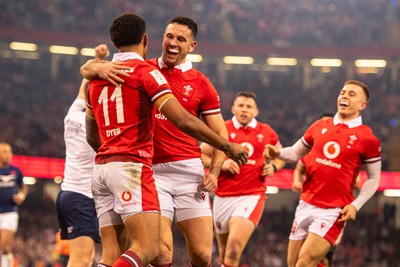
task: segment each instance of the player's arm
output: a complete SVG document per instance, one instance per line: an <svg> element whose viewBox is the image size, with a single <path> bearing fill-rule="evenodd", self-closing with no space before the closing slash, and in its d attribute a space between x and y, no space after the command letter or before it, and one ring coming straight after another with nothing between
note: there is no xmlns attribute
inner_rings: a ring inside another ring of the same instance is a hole
<svg viewBox="0 0 400 267"><path fill-rule="evenodd" d="M302 190L302 186L304 181L304 177L306 173L306 169L304 165L299 161L296 166L293 172L293 176L292 191L295 192L299 192Z"/></svg>
<svg viewBox="0 0 400 267"><path fill-rule="evenodd" d="M122 83L125 81L117 75L129 77L129 74L124 71L131 68L123 65L123 62L113 62L104 60L109 52L107 46L102 44L95 48L95 59L88 60L85 64L81 66L80 70L81 76L89 80L97 78L101 78L108 81L115 86L118 86L118 83Z"/></svg>
<svg viewBox="0 0 400 267"><path fill-rule="evenodd" d="M216 149L210 145L203 142L200 146L202 155L201 156L203 163L203 164L205 168L209 168L211 164L211 161L213 153ZM221 170L229 172L234 175L240 173L240 167L236 162L229 158L225 158L221 167Z"/></svg>
<svg viewBox="0 0 400 267"><path fill-rule="evenodd" d="M221 169L222 165L226 158L225 154L221 151L216 149L212 151L211 159L209 167L209 171L206 174L203 179L203 190L211 192L216 188L219 174ZM227 129L225 123L221 114L215 114L213 115L203 116L203 119L206 125L217 134L228 140L228 134Z"/></svg>
<svg viewBox="0 0 400 267"><path fill-rule="evenodd" d="M93 112L90 108L86 107L86 120L85 118L86 126L86 140L93 150L97 153L101 145L101 141L98 128Z"/></svg>
<svg viewBox="0 0 400 267"><path fill-rule="evenodd" d="M247 162L248 154L241 145L229 142L227 139L215 133L204 123L199 119L188 112L183 108L171 93L164 95L155 101L155 105L163 115L164 115L177 127L183 132L200 141L205 142L224 152L229 157L236 161L239 165L243 165Z"/></svg>
<svg viewBox="0 0 400 267"><path fill-rule="evenodd" d="M278 158L276 158L272 160L269 158L265 157L265 153L264 152L265 162L263 166L261 176L264 177L263 180L266 176L270 176L274 175L274 173L281 169L285 166L285 162L281 160ZM279 141L277 145L274 146L278 149L281 149L282 147L282 146Z"/></svg>
<svg viewBox="0 0 400 267"><path fill-rule="evenodd" d="M347 205L342 209L341 214L342 212L342 217L339 221L344 221L353 220L356 218L356 214L367 201L374 195L378 188L380 183L381 169L381 161L377 161L379 162L369 163L365 165L367 174L367 179L361 188L359 193L355 200L351 204Z"/></svg>
<svg viewBox="0 0 400 267"><path fill-rule="evenodd" d="M274 159L278 158L283 161L289 163L295 163L301 158L309 152L311 148L308 147L304 145L300 138L293 146L286 147L281 149L277 147L270 144L265 145L264 156L268 159Z"/></svg>
<svg viewBox="0 0 400 267"><path fill-rule="evenodd" d="M13 196L13 200L17 205L21 205L25 199L28 193L28 189L27 185L22 182L19 186L18 184L18 193Z"/></svg>

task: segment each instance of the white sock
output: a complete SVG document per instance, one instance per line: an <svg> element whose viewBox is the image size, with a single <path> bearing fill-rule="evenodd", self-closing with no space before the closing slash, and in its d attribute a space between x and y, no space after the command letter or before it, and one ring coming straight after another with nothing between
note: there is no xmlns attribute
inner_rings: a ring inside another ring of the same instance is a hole
<svg viewBox="0 0 400 267"><path fill-rule="evenodd" d="M1 257L1 267L13 267L14 259L13 255L11 252L7 254L3 254Z"/></svg>

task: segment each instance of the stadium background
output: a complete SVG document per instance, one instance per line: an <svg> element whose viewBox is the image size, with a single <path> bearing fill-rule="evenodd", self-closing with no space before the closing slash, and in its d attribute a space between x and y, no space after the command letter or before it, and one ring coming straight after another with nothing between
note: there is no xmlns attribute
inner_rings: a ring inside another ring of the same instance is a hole
<svg viewBox="0 0 400 267"><path fill-rule="evenodd" d="M396 0L267 0L217 0L197 1L193 0L111 1L44 0L18 1L0 0L0 139L12 143L17 162L24 166L25 175L31 174L37 178L21 211L20 225L15 250L21 266L53 265L54 234L57 228L53 199L60 186L53 181L54 176L62 174L59 167L64 156L63 129L63 118L69 106L75 98L80 83L79 66L91 57L80 54L82 48L92 48L100 43L105 43L115 52L108 39L107 30L112 19L124 12L136 12L146 19L150 40L150 58L161 55L162 35L166 22L176 14L193 17L199 24L198 46L195 53L202 56L202 62L194 63L197 68L208 76L220 93L224 119L230 118L230 106L237 91L246 90L257 92L260 111L259 119L270 124L279 134L283 145L290 145L298 139L309 124L323 113L336 111L336 96L345 79L358 79L369 85L372 92L372 101L363 116L364 122L371 126L382 142L386 189L398 189L400 165L400 79L399 75L400 41L400 7ZM400 256L397 252L400 247L400 212L395 213L400 204L399 198L387 196L381 190L361 211L356 221L348 225L343 242L337 251L334 266L400 266ZM287 237L298 195L281 185L280 193L269 196L265 213L259 228L250 241L243 258L243 264L250 266L285 266ZM178 234L175 249L176 266L182 266L187 262L182 238ZM224 64L224 56L239 56L252 57L253 64ZM12 50L11 42L26 42L38 45L35 51ZM51 45L75 47L77 52L69 55L49 52ZM313 66L311 60L317 58L341 60L339 66ZM385 60L381 66L357 67L354 62L359 59ZM274 65L267 59L273 57L296 59L296 65ZM288 171L295 166L287 165Z"/></svg>

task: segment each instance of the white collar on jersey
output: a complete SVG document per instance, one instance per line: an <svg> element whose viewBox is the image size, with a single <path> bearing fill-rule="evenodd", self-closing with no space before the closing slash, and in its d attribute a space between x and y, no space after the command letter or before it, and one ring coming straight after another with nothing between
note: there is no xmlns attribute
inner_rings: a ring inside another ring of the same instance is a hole
<svg viewBox="0 0 400 267"><path fill-rule="evenodd" d="M232 121L233 122L233 126L237 129L242 128L240 127L245 127L235 118L237 117L233 116ZM257 121L254 117L249 124L247 126L252 128L255 129L257 125Z"/></svg>
<svg viewBox="0 0 400 267"><path fill-rule="evenodd" d="M124 61L132 59L138 59L142 61L144 61L144 60L138 53L134 52L125 52L121 53L115 53L112 60L113 62Z"/></svg>
<svg viewBox="0 0 400 267"><path fill-rule="evenodd" d="M192 62L190 60L186 59L187 60L183 63L179 65L175 66L175 68L180 69L183 73L193 68ZM158 64L160 69L167 68L166 64L165 63L162 59L161 57L159 58L158 59Z"/></svg>
<svg viewBox="0 0 400 267"><path fill-rule="evenodd" d="M336 114L333 119L333 121L334 125L343 124L347 125L350 128L358 127L358 126L362 125L362 117L360 116L352 120L348 121L345 122L340 120L338 114Z"/></svg>

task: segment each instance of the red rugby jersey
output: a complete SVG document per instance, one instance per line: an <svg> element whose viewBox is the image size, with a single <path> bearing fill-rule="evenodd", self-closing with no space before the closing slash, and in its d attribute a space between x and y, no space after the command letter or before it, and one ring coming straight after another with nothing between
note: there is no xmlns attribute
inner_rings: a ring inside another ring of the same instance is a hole
<svg viewBox="0 0 400 267"><path fill-rule="evenodd" d="M311 204L322 208L343 207L354 200L353 193L357 177L363 164L380 161L381 157L380 142L373 133L370 127L362 124L361 117L346 123L340 123L336 114L335 118L325 119L318 120L308 128L301 140L307 147L312 147L306 169L307 178L303 185L301 199Z"/></svg>
<svg viewBox="0 0 400 267"><path fill-rule="evenodd" d="M248 126L247 129L241 126L234 116L233 119L226 122L229 137L229 141L238 143L247 148L249 153L248 161L245 165L240 167L240 174L234 175L229 172L221 171L220 175L218 178L218 186L216 189L215 194L219 196L260 195L265 195L266 187L261 176L263 166L265 162L263 155L264 148L266 144L271 144L275 146L279 144L279 138L275 131L267 124L258 122L254 119Z"/></svg>
<svg viewBox="0 0 400 267"><path fill-rule="evenodd" d="M93 80L89 85L88 92L88 107L93 110L99 130L102 144L96 157L96 162L98 162L103 158L114 155L123 156L130 158L136 162L143 163L151 166L153 151L152 141L153 107L153 103L161 96L171 92L170 87L163 75L155 68L146 62L137 53L116 53L114 57L113 61L124 61L124 65L132 67L128 72L131 77L122 77L126 82L117 87L104 80L100 79Z"/></svg>
<svg viewBox="0 0 400 267"><path fill-rule="evenodd" d="M197 70L192 67L192 63L188 61L180 65L175 67L172 71L165 66L161 59L154 59L147 61L159 69L167 80L170 85L173 94L187 111L197 117L221 113L218 93L207 77ZM201 153L197 140L185 134L163 116L159 111L155 109L154 139L154 151L153 164L169 162L201 157Z"/></svg>

